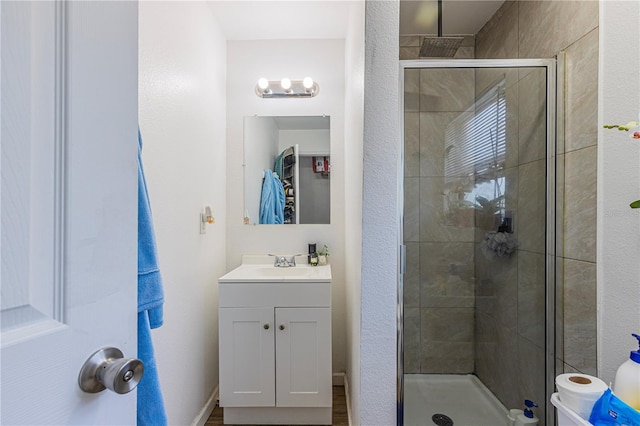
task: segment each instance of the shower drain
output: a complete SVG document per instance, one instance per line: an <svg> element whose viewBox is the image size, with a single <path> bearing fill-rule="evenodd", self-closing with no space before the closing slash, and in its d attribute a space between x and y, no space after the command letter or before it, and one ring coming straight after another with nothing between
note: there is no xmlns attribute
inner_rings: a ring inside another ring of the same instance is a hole
<svg viewBox="0 0 640 426"><path fill-rule="evenodd" d="M442 414L435 414L432 416L432 420L436 426L453 426L453 422L451 418L446 415Z"/></svg>

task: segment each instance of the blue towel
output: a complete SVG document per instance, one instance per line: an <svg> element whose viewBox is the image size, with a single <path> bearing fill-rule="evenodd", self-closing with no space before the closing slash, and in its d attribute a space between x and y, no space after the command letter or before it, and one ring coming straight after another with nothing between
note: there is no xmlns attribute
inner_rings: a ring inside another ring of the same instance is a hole
<svg viewBox="0 0 640 426"><path fill-rule="evenodd" d="M259 224L284 224L284 212L285 198L284 189L282 183L272 171L267 168L264 172L264 179L260 207Z"/></svg>
<svg viewBox="0 0 640 426"><path fill-rule="evenodd" d="M164 297L161 277L157 260L156 245L149 200L141 157L142 141L140 131L138 131L139 150L138 155L138 191L139 195L138 204L138 357L144 364L144 375L137 388L137 425L167 425L167 418L160 386L151 336L151 329L159 327L163 324L163 307Z"/></svg>

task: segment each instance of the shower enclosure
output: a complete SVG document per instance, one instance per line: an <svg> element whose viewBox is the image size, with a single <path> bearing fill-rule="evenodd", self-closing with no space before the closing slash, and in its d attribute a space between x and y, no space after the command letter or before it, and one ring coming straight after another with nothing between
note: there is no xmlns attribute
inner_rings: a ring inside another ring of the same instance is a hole
<svg viewBox="0 0 640 426"><path fill-rule="evenodd" d="M484 60L455 60L401 60L401 78L404 176L402 233L405 270L399 281L399 424L449 424L474 426L504 424L509 408L522 408L524 398L533 400L541 406L535 410L541 425L553 423L553 410L546 409L555 376L555 319L556 163L556 61L544 59Z"/></svg>

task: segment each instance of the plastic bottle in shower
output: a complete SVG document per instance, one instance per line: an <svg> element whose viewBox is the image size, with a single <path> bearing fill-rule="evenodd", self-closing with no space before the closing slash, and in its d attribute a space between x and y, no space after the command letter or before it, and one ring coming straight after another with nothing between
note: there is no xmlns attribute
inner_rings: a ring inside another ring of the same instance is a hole
<svg viewBox="0 0 640 426"><path fill-rule="evenodd" d="M616 373L613 389L614 394L630 406L637 410L640 410L640 349L630 352L630 357L625 362L621 364ZM632 334L638 341L640 346L640 335L636 334Z"/></svg>
<svg viewBox="0 0 640 426"><path fill-rule="evenodd" d="M538 424L539 420L534 414L532 409L535 407L538 407L538 404L530 400L524 400L525 408L523 414L519 414L516 418L515 426L534 426Z"/></svg>

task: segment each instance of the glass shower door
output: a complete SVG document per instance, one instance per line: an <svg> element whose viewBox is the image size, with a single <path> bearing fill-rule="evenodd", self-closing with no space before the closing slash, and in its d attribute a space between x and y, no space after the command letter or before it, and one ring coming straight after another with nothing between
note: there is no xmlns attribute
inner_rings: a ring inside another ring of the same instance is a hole
<svg viewBox="0 0 640 426"><path fill-rule="evenodd" d="M553 283L553 215L555 155L553 96L553 62L536 60L494 61L402 61L404 88L404 194L403 243L406 247L407 270L402 282L404 411L404 424L424 424L427 418L435 422L451 420L456 425L503 424L508 408L520 408L524 399L535 400L541 407L537 413L544 424L549 377L554 378L552 356L548 358L548 348L553 352L553 319L549 305Z"/></svg>

